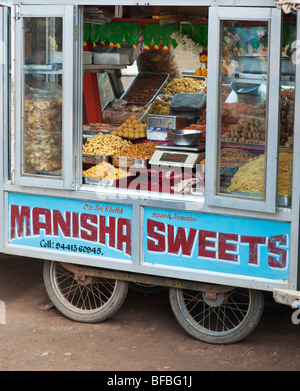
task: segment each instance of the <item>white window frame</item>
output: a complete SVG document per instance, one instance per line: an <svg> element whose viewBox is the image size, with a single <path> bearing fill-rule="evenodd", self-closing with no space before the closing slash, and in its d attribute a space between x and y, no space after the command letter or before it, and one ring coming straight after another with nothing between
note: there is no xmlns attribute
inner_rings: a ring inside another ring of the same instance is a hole
<svg viewBox="0 0 300 391"><path fill-rule="evenodd" d="M75 161L76 161L74 148L75 142L75 129L76 123L74 114L74 110L77 90L74 86L75 75L74 54L76 27L75 8L71 5L43 5L35 6L25 5L15 6L15 43L14 49L15 53L15 86L15 122L14 147L12 151L13 170L12 183L17 185L58 189L66 189L70 190L75 189ZM25 17L61 17L63 20L63 70L62 75L63 79L62 94L63 103L62 122L62 174L59 178L45 175L27 175L22 174L22 151L23 146L22 137L22 106L24 99L23 81L24 47L23 20Z"/></svg>
<svg viewBox="0 0 300 391"><path fill-rule="evenodd" d="M224 7L211 7L209 14L208 55L208 80L207 103L207 126L206 149L206 161L205 194L207 205L237 209L250 210L273 213L276 211L278 150L279 134L280 75L281 46L277 43L281 41L281 11L274 8L248 8L240 7L236 8ZM219 96L220 73L221 41L221 33L220 28L221 22L226 20L243 21L266 21L269 25L269 44L268 51L269 65L267 90L268 88L267 117L266 145L265 180L265 197L261 200L252 199L244 197L236 197L225 194L217 193L218 173L218 161L219 141L218 129L220 121L217 115L219 108L220 101Z"/></svg>

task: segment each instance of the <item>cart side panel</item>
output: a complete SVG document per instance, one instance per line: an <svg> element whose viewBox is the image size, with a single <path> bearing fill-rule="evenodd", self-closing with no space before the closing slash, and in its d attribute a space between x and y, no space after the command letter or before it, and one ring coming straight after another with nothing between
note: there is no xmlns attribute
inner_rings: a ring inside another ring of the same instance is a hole
<svg viewBox="0 0 300 391"><path fill-rule="evenodd" d="M250 287L256 289L270 290L274 288L287 288L289 281L290 255L290 223L277 221L218 215L205 213L165 209L105 200L89 200L30 194L8 192L5 197L7 205L5 253L21 255L103 268L163 277L230 285Z"/></svg>
<svg viewBox="0 0 300 391"><path fill-rule="evenodd" d="M113 259L132 260L132 205L117 205L109 203L96 202L50 197L32 195L8 193L8 202L9 223L8 232L8 243L18 245L41 249L47 252L76 253L84 255L93 255Z"/></svg>
<svg viewBox="0 0 300 391"><path fill-rule="evenodd" d="M290 230L290 223L228 216L149 208L144 209L144 228L146 232L144 239L144 259L146 263L165 265L215 272L219 272L252 277L284 280L289 278Z"/></svg>

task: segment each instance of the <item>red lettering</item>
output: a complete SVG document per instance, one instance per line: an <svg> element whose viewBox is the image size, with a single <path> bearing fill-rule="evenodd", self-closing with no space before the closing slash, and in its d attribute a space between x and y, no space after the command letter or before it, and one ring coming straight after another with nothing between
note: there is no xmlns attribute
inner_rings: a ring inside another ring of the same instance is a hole
<svg viewBox="0 0 300 391"><path fill-rule="evenodd" d="M24 223L26 230L25 235L29 237L31 233L30 230L30 207L26 206L21 206L21 210L19 213L19 206L17 205L11 205L11 226L10 239L14 239L16 236L16 228L19 237L23 236L24 232Z"/></svg>
<svg viewBox="0 0 300 391"><path fill-rule="evenodd" d="M258 263L258 245L262 245L266 243L266 239L265 237L245 236L241 236L241 243L248 243L249 245L249 264L253 264L257 265Z"/></svg>
<svg viewBox="0 0 300 391"><path fill-rule="evenodd" d="M148 219L147 222L147 237L148 235L147 244L147 250L154 252L164 252L165 250L165 236L156 231L165 232L165 224L161 222L153 221L155 220Z"/></svg>
<svg viewBox="0 0 300 391"><path fill-rule="evenodd" d="M237 262L238 260L238 256L239 255L230 253L226 252L229 251L236 252L238 246L234 243L228 243L228 241L237 241L239 236L235 234L219 233L219 259Z"/></svg>
<svg viewBox="0 0 300 391"><path fill-rule="evenodd" d="M72 212L72 234L73 238L79 238L79 214L75 212Z"/></svg>
<svg viewBox="0 0 300 391"><path fill-rule="evenodd" d="M32 209L33 234L35 235L39 235L40 234L40 230L44 229L46 235L50 235L52 234L51 221L51 212L49 209L43 208L38 208L36 207ZM40 221L40 216L44 216L44 221Z"/></svg>
<svg viewBox="0 0 300 391"><path fill-rule="evenodd" d="M97 241L97 220L98 220L96 215L86 214L81 214L80 222L83 229L81 231L81 238L87 240L95 242Z"/></svg>
<svg viewBox="0 0 300 391"><path fill-rule="evenodd" d="M196 229L191 228L187 239L186 236L186 232L184 228L180 226L177 230L177 233L175 237L174 232L174 226L170 225L168 225L168 249L169 253L173 253L178 254L180 250L181 247L182 251L182 254L190 257L194 242L194 241L197 231Z"/></svg>
<svg viewBox="0 0 300 391"><path fill-rule="evenodd" d="M131 221L128 219L120 218L118 219L117 228L117 236L118 234L117 246L118 250L122 251L123 249L123 244L125 244L125 253L129 255L131 255ZM125 227L125 231L124 233L124 229Z"/></svg>
<svg viewBox="0 0 300 391"><path fill-rule="evenodd" d="M206 249L206 247L211 247L215 248L215 242L210 240L207 240L207 238L215 238L217 237L217 233L212 231L200 230L199 231L198 256L201 257L211 258L215 259L216 257L216 251L211 251Z"/></svg>
<svg viewBox="0 0 300 391"><path fill-rule="evenodd" d="M55 235L59 236L59 227L65 237L70 237L71 235L71 212L65 212L65 219L62 215L61 212L57 210L53 210L53 235Z"/></svg>
<svg viewBox="0 0 300 391"><path fill-rule="evenodd" d="M268 259L268 263L270 267L279 268L285 268L287 264L287 250L279 247L277 247L277 243L280 245L286 245L287 243L287 238L286 234L280 234L282 235L277 235L269 237L268 242L268 250L269 254Z"/></svg>
<svg viewBox="0 0 300 391"><path fill-rule="evenodd" d="M115 247L115 235L116 237L115 228L115 217L111 216L107 219L109 219L109 224L110 225L106 226L106 217L101 215L99 217L99 226L100 230L99 235L99 242L103 244L107 243L106 242L106 234L108 234L109 238L109 246L111 247Z"/></svg>

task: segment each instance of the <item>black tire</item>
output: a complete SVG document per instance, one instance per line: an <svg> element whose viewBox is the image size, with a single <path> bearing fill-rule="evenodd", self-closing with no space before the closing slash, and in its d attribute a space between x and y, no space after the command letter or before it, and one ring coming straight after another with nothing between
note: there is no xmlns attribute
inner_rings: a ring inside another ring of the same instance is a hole
<svg viewBox="0 0 300 391"><path fill-rule="evenodd" d="M131 290L140 294L151 295L155 295L164 293L168 291L168 287L163 286L146 284L140 283L130 283L130 285L129 287Z"/></svg>
<svg viewBox="0 0 300 391"><path fill-rule="evenodd" d="M206 343L217 344L230 344L238 342L250 335L257 325L263 312L264 306L264 293L261 291L242 288L237 288L229 292L223 294L219 294L216 300L208 300L204 292L174 288L170 288L169 295L171 307L176 318L185 331L195 338Z"/></svg>
<svg viewBox="0 0 300 391"><path fill-rule="evenodd" d="M49 297L56 309L62 314L73 321L91 323L101 322L112 316L122 305L126 297L128 290L128 282L124 281L94 277L86 277L85 282L79 282L75 280L73 273L65 268L61 263L52 261L45 261L43 270L44 284Z"/></svg>

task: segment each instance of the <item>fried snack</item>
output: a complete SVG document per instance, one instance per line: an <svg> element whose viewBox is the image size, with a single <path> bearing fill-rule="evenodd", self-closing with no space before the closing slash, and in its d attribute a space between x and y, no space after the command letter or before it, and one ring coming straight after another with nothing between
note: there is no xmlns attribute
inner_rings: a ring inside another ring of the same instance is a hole
<svg viewBox="0 0 300 391"><path fill-rule="evenodd" d="M264 165L265 155L263 154L252 160L239 169L233 177L228 191L251 193L257 193L262 194L264 191ZM292 188L292 175L293 155L292 150L282 149L279 152L278 186L278 195L287 196L291 196Z"/></svg>
<svg viewBox="0 0 300 391"><path fill-rule="evenodd" d="M61 159L62 151L61 147L62 141L62 100L58 97L48 97L41 94L33 96L26 96L24 104L24 123L25 131L24 136L25 146L24 150L25 154L25 169L27 173L40 173L54 171L61 169Z"/></svg>
<svg viewBox="0 0 300 391"><path fill-rule="evenodd" d="M83 176L97 178L103 179L114 180L127 177L128 175L127 171L117 168L114 167L114 166L107 162L102 162L97 165L92 167L87 170L83 171Z"/></svg>
<svg viewBox="0 0 300 391"><path fill-rule="evenodd" d="M124 140L120 137L115 135L105 135L101 132L96 135L90 138L88 138L82 149L83 154L87 154L105 156L109 156L113 155L118 152L125 147L131 145L131 141Z"/></svg>
<svg viewBox="0 0 300 391"><path fill-rule="evenodd" d="M225 148L221 150L220 156L220 160L221 166L236 167L240 167L247 163L256 156L252 153L246 150L238 148Z"/></svg>
<svg viewBox="0 0 300 391"><path fill-rule="evenodd" d="M146 159L150 159L155 151L155 147L159 144L153 143L141 143L139 144L134 144L127 147L122 150L117 154L115 154L115 157L125 157L129 158Z"/></svg>
<svg viewBox="0 0 300 391"><path fill-rule="evenodd" d="M199 93L206 85L206 84L205 80L196 78L188 77L185 77L181 78L176 78L171 81L167 85L163 90L163 94L174 95L177 93Z"/></svg>

